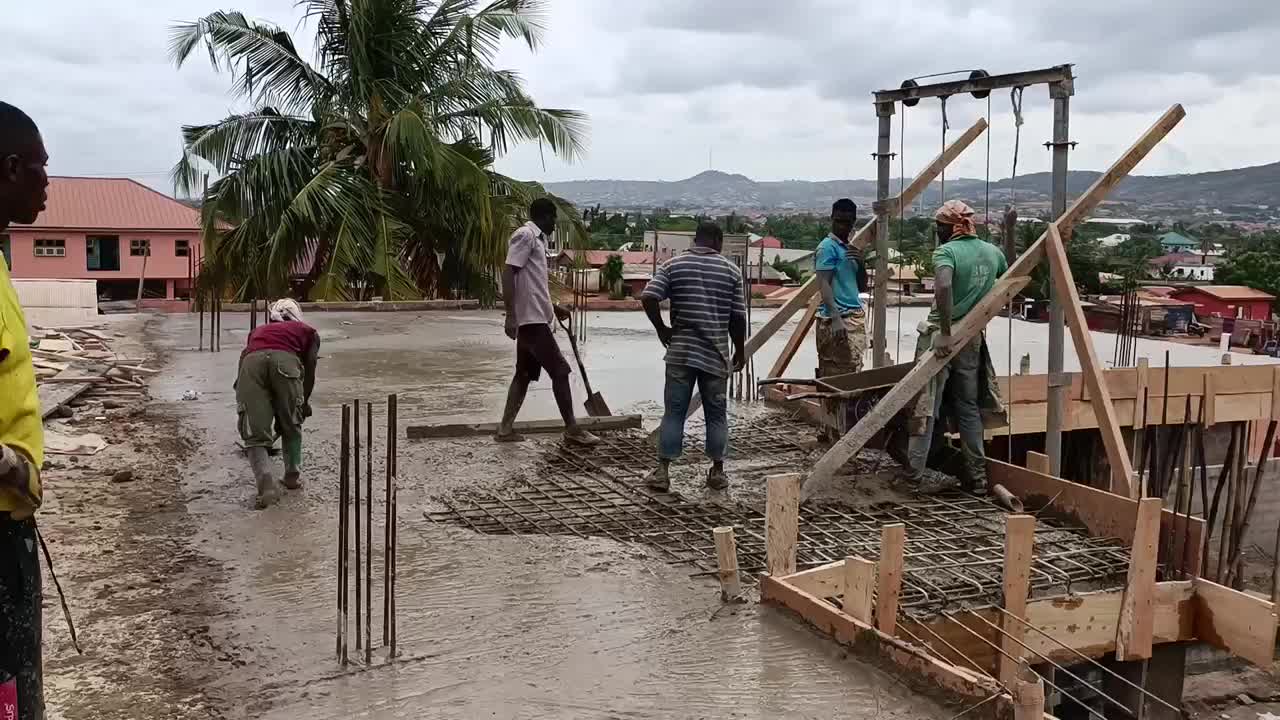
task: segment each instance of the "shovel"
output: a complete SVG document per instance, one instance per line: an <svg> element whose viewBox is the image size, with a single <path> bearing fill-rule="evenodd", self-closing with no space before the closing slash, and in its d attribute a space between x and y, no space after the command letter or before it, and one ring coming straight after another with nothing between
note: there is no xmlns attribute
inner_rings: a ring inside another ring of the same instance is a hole
<svg viewBox="0 0 1280 720"><path fill-rule="evenodd" d="M592 390L578 347L575 336L565 324L563 320L558 320L560 326L565 332L568 337L584 383L588 397L583 404L589 416L596 417L605 417L613 415L601 394Z"/></svg>

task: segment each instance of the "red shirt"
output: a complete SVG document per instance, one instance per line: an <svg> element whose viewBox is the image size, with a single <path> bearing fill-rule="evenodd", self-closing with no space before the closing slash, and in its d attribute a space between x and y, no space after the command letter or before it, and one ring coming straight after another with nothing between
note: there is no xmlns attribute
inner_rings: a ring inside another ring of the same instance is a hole
<svg viewBox="0 0 1280 720"><path fill-rule="evenodd" d="M243 355L262 350L280 350L294 353L304 357L313 345L318 345L319 341L317 330L300 321L282 321L259 326L250 333Z"/></svg>

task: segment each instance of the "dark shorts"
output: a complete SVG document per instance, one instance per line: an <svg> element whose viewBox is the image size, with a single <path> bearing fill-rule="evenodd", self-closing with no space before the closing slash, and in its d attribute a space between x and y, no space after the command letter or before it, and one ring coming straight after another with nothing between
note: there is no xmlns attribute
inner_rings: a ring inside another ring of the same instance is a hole
<svg viewBox="0 0 1280 720"><path fill-rule="evenodd" d="M517 349L516 372L523 373L530 382L538 381L543 368L552 378L567 377L570 373L570 367L563 355L556 341L549 325L539 323L519 326L517 333Z"/></svg>

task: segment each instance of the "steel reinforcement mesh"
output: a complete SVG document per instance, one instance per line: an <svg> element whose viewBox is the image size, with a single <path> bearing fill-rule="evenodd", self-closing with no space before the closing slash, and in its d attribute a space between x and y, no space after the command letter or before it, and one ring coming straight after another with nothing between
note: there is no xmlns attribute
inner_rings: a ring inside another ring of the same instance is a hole
<svg viewBox="0 0 1280 720"><path fill-rule="evenodd" d="M437 499L447 509L426 514L429 520L464 526L483 534L575 535L650 545L671 563L691 565L696 576L713 574L717 565L712 528L734 526L741 570L749 574L765 570L764 514L738 503L689 502L676 493L656 493L639 481L653 463L653 451L642 432L610 433L599 446L586 450L551 445L526 479L496 492ZM877 560L881 526L899 522L907 526L901 601L903 609L932 614L955 603L986 604L1001 596L1005 511L986 499L957 493L863 507L803 504L800 510L797 566L802 570L856 555ZM1038 520L1031 580L1033 596L1081 590L1123 587L1130 555L1119 541L1089 537L1084 529ZM812 428L779 414L768 414L735 427L732 458L803 459ZM696 449L697 432L690 432L692 449Z"/></svg>

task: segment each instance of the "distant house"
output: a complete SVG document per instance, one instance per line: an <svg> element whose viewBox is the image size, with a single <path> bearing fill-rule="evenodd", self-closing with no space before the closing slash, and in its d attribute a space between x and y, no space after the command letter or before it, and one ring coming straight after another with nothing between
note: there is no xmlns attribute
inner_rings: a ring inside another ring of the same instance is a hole
<svg viewBox="0 0 1280 720"><path fill-rule="evenodd" d="M775 237L771 236L767 236L751 240L750 247L757 248L768 248L779 249L783 248L782 241Z"/></svg>
<svg viewBox="0 0 1280 720"><path fill-rule="evenodd" d="M1180 333L1185 332L1193 318L1194 304L1188 300L1176 300L1140 291L1137 295L1138 311L1135 323L1140 334L1161 334L1169 332ZM1088 303L1083 303L1087 326L1092 330L1116 332L1120 329L1122 313L1122 297L1103 295Z"/></svg>
<svg viewBox="0 0 1280 720"><path fill-rule="evenodd" d="M1131 235L1126 233L1116 233L1099 238L1098 241L1103 247L1115 247L1131 239Z"/></svg>
<svg viewBox="0 0 1280 720"><path fill-rule="evenodd" d="M688 250L693 245L694 231L654 231L650 230L643 233L643 249L651 250L656 246L660 254L665 251L669 251L673 255L678 255ZM734 259L736 264L741 264L741 259L749 242L749 234L733 234L725 233L723 254Z"/></svg>
<svg viewBox="0 0 1280 720"><path fill-rule="evenodd" d="M1271 307L1275 297L1265 292L1244 286L1209 285L1174 289L1172 297L1194 303L1197 315L1204 317L1238 318L1263 321L1270 321Z"/></svg>
<svg viewBox="0 0 1280 720"><path fill-rule="evenodd" d="M754 265L758 265L762 257L765 265L771 266L779 260L783 263L792 263L804 274L812 274L814 270L814 250L779 248L749 248L749 262Z"/></svg>
<svg viewBox="0 0 1280 720"><path fill-rule="evenodd" d="M1149 265L1152 270L1151 277L1158 278L1183 279L1196 281L1213 282L1215 275L1215 267L1221 256L1203 255L1195 253L1172 253L1150 260Z"/></svg>
<svg viewBox="0 0 1280 720"><path fill-rule="evenodd" d="M569 250L563 250L555 257L554 265L560 268L568 268L579 267L578 260L582 261L581 267L600 269L607 263L610 256L617 255L622 259L624 266L652 266L655 261L655 255L650 251L626 251L592 250L585 251ZM669 251L660 251L656 258L657 265L673 257Z"/></svg>
<svg viewBox="0 0 1280 720"><path fill-rule="evenodd" d="M1171 232L1160 235L1158 239L1163 250L1167 253L1173 253L1193 251L1199 248L1201 244L1200 241L1177 232Z"/></svg>
<svg viewBox="0 0 1280 720"><path fill-rule="evenodd" d="M171 299L188 296L191 280L200 267L201 237L200 211L127 178L50 177L47 206L33 225L12 225L0 238L0 249L15 279L83 279L96 281L97 296L129 300L137 295L139 279L144 277L147 296Z"/></svg>

